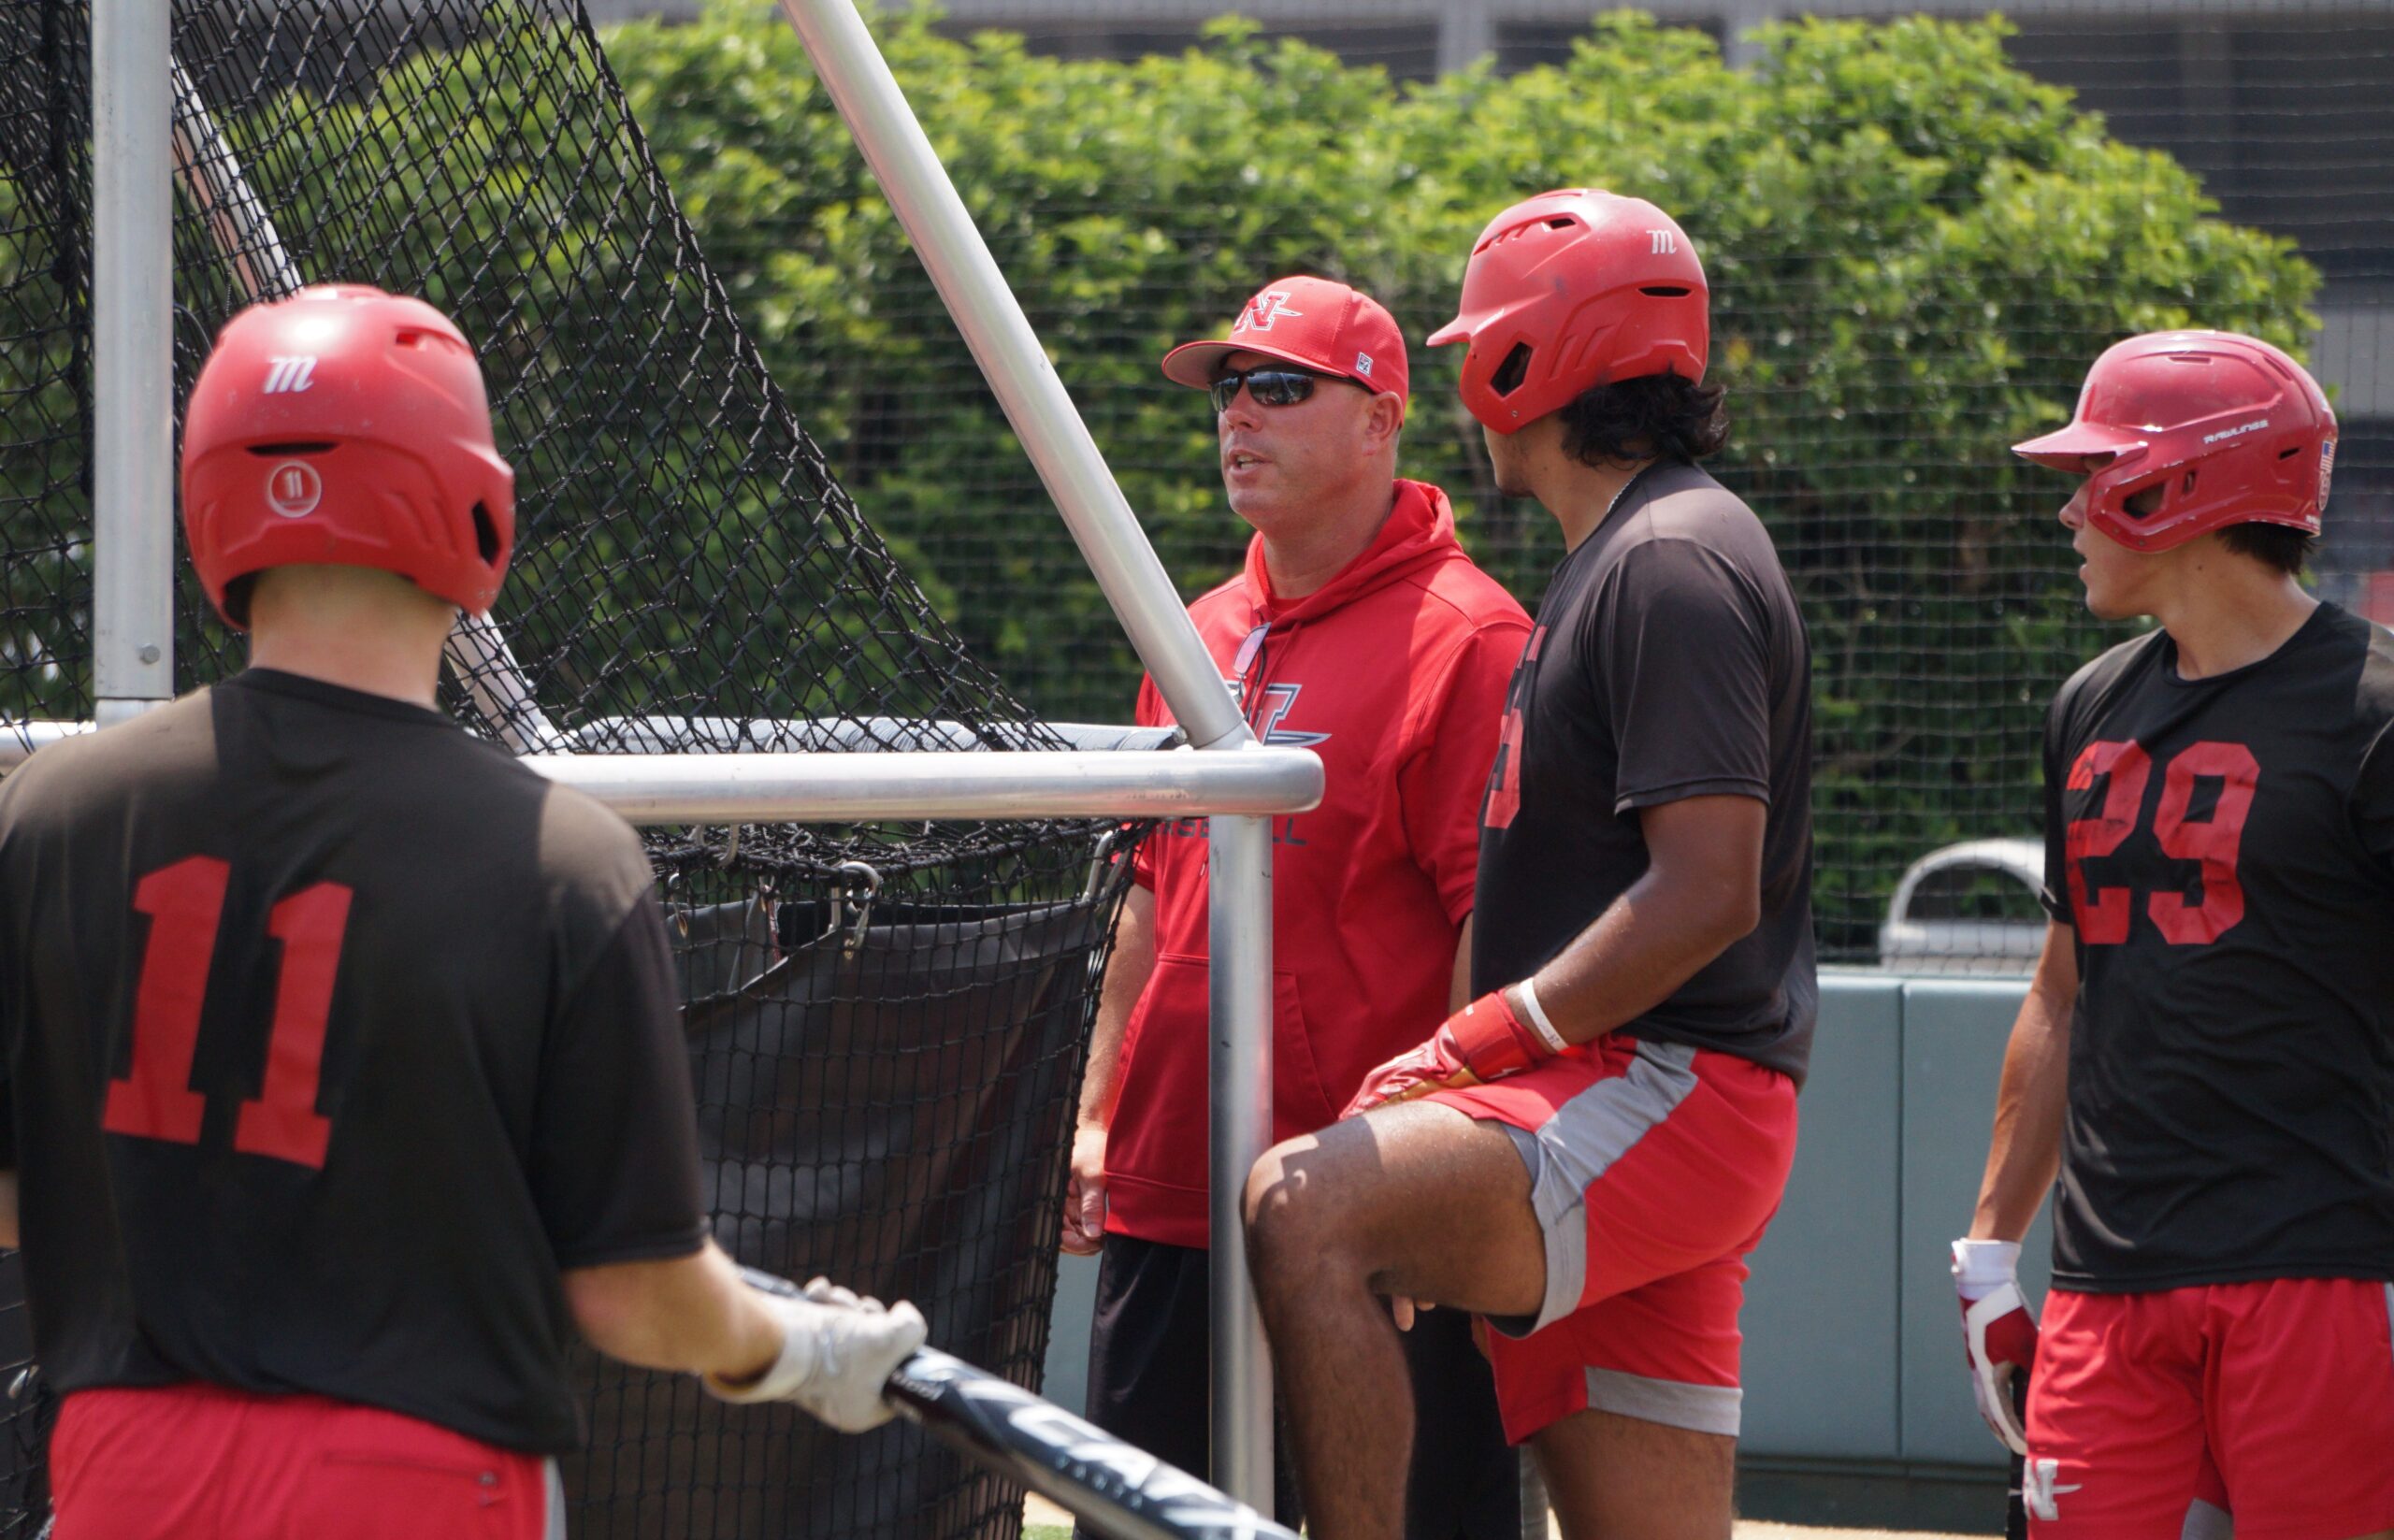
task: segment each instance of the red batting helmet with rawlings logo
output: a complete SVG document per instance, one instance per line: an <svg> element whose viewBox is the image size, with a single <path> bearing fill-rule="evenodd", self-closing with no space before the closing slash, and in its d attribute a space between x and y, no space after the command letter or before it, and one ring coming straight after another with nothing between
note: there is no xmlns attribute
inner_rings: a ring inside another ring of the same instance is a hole
<svg viewBox="0 0 2394 1540"><path fill-rule="evenodd" d="M2239 334L2211 330L2145 334L2116 344L2097 359L2086 377L2072 422L2053 433L2015 445L2013 452L2039 464L2088 475L2086 520L2112 540L2137 551L2163 552L2216 528L2242 523L2279 524L2316 536L2329 490L2338 425L2320 387L2294 359L2269 343ZM2141 515L2126 509L2128 498L2158 487L2159 502Z"/></svg>
<svg viewBox="0 0 2394 1540"><path fill-rule="evenodd" d="M1481 424L1506 434L1559 409L1593 386L1666 373L1700 382L1709 352L1709 291L1700 261L1677 222L1645 200L1591 189L1567 189L1538 194L1501 212L1486 226L1468 259L1458 316L1428 339L1431 346L1467 342L1460 387L1465 406Z"/></svg>
<svg viewBox="0 0 2394 1540"><path fill-rule="evenodd" d="M225 325L194 388L186 414L182 462L184 527L195 566L213 604L237 627L245 620L226 610L226 586L240 577L276 567L312 564L368 567L392 571L475 614L489 610L506 569L514 533L512 471L497 452L484 387L473 351L457 327L430 305L368 286L310 287L287 299L249 308Z"/></svg>

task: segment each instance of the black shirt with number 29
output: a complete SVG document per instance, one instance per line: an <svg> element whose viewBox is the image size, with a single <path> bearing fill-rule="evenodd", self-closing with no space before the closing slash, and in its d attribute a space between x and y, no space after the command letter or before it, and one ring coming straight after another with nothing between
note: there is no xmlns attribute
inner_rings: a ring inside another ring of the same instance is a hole
<svg viewBox="0 0 2394 1540"><path fill-rule="evenodd" d="M2245 668L2196 681L2179 677L2175 644L2160 630L2110 650L2073 676L2054 702L2045 741L2047 910L2074 929L2081 983L2070 1035L2068 1107L2056 1211L2054 1281L2073 1290L2136 1291L2275 1277L2394 1278L2394 636L2325 602L2276 653Z"/></svg>
<svg viewBox="0 0 2394 1540"><path fill-rule="evenodd" d="M62 1390L204 1381L266 1393L306 1391L400 1412L512 1448L563 1453L578 1442L564 1355L571 1335L559 1269L692 1253L703 1241L692 1088L674 1009L672 960L640 842L621 821L588 799L553 784L431 711L284 674L253 670L107 732L44 750L0 784L0 1159L19 1170L28 1298L36 1360Z"/></svg>

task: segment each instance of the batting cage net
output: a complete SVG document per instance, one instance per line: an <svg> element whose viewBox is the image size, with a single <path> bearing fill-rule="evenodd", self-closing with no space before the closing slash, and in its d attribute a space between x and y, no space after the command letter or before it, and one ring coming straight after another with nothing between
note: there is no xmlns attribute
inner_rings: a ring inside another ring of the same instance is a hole
<svg viewBox="0 0 2394 1540"><path fill-rule="evenodd" d="M1209 410L1156 367L1173 342L1222 335L1238 305L1273 277L1305 270L1348 279L1389 304L1411 344L1413 396L1399 469L1449 489L1467 549L1532 606L1561 552L1553 522L1535 505L1498 497L1453 387L1458 351L1422 344L1454 311L1465 252L1490 214L1528 192L1583 183L1647 196L1679 216L1714 286L1713 376L1727 384L1733 439L1714 468L1764 516L1792 573L1816 650L1816 909L1825 959L1872 963L1902 874L1946 845L2037 832L2043 706L2075 666L2130 632L2086 617L2056 513L2066 481L2013 460L2007 446L2066 420L2087 363L2132 332L2192 324L2257 332L2316 367L2344 418L2318 591L2394 620L2394 28L2382 8L2288 0L2028 0L2004 22L1956 0L1656 0L1662 20L1547 0L1392 5L1377 0L949 0L945 15L880 24L894 66L1160 551L1190 598L1234 572L1247 532L1223 500ZM832 461L973 647L1041 709L1071 720L1119 719L1137 669L828 103L769 8L684 0L675 23L634 22L608 34L610 58L715 268L778 379L812 381ZM2042 928L2025 884L1974 861L1942 870L1911 896L1913 917Z"/></svg>
<svg viewBox="0 0 2394 1540"><path fill-rule="evenodd" d="M974 657L858 511L798 415L830 406L806 373L775 381L699 252L573 0L365 4L179 4L174 7L176 374L186 390L215 330L246 302L335 279L425 295L476 339L519 492L520 555L490 625L460 630L447 702L473 729L517 748L654 754L757 750L1030 749L1069 747ZM745 1263L919 1303L940 1346L1017 1382L1035 1386L1046 1342L1067 1145L1082 1052L1133 828L1053 821L652 830L650 843L677 939L716 1234ZM0 717L92 716L91 13L82 0L44 0L0 8L0 528L6 528ZM574 1531L587 1535L1011 1535L1020 1494L902 1428L836 1440L792 1408L725 1410L692 1383L590 1360L591 1441L568 1472ZM239 666L241 649L185 573L177 641L178 684L196 685ZM30 1379L0 1450L28 1480L47 1399ZM21 1311L0 1350L25 1362Z"/></svg>

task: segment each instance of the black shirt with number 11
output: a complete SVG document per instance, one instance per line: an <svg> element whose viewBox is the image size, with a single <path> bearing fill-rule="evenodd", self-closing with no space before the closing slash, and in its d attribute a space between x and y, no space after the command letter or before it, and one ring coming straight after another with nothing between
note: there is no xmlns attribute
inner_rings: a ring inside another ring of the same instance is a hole
<svg viewBox="0 0 2394 1540"><path fill-rule="evenodd" d="M107 732L44 750L0 784L0 1163L20 1169L28 1300L37 1361L62 1390L205 1381L264 1393L306 1391L397 1411L509 1447L563 1453L578 1442L563 1353L571 1337L559 1269L691 1253L702 1243L692 1090L673 1010L672 962L639 842L613 813L536 774L431 711L288 675L253 670Z"/></svg>
<svg viewBox="0 0 2394 1540"><path fill-rule="evenodd" d="M2394 635L2324 602L2274 655L2240 669L2194 681L2180 677L2176 645L2160 630L2106 652L2065 684L2049 715L2045 750L2048 911L2074 928L2081 983L2072 1026L2053 1277L2080 1291L2137 1291L2286 1276L2394 1279Z"/></svg>

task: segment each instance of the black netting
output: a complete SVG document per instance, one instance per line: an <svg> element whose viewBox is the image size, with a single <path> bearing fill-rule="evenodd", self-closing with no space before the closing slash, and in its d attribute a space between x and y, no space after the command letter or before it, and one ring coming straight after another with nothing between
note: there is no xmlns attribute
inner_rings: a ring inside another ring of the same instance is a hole
<svg viewBox="0 0 2394 1540"><path fill-rule="evenodd" d="M429 297L476 339L519 492L519 558L489 627L461 632L444 694L470 727L514 746L601 752L1064 747L956 636L854 505L783 394L811 381L771 378L696 244L574 0L449 0L407 6L181 0L175 6L176 370L185 391L214 331L243 304L312 281L365 281ZM680 939L716 1232L746 1262L918 1302L941 1345L1020 1384L1037 1384L1054 1282L1064 1151L1094 988L1127 864L1104 859L1110 825L1070 821L652 830L650 843ZM90 11L82 0L38 0L0 8L0 524L6 541L0 718L91 716ZM577 1532L631 1534L1012 1535L1020 1494L902 1429L834 1441L787 1411L721 1412L683 1382L587 1362L596 1439L568 1471ZM238 667L240 648L185 573L177 641L177 683L189 688ZM13 1439L8 1533L29 1528L49 1402L36 1379L0 1407ZM26 1361L22 1306L0 1311L0 1378Z"/></svg>

